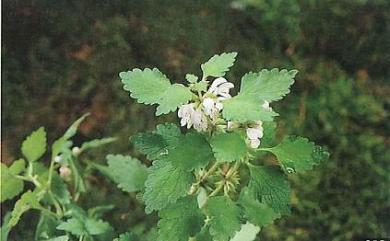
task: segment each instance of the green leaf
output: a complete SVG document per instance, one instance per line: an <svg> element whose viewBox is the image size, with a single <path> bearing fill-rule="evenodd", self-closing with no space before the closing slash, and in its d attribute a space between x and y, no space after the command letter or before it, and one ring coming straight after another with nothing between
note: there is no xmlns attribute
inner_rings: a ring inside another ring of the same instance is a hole
<svg viewBox="0 0 390 241"><path fill-rule="evenodd" d="M51 190L56 199L62 204L69 204L71 199L71 196L66 184L64 181L58 174L54 173L54 174L52 177Z"/></svg>
<svg viewBox="0 0 390 241"><path fill-rule="evenodd" d="M208 82L206 81L200 81L196 83L195 82L192 86L191 84L191 89L198 92L204 92L206 91L208 86Z"/></svg>
<svg viewBox="0 0 390 241"><path fill-rule="evenodd" d="M224 76L227 71L229 71L229 68L234 64L237 54L236 52L233 52L229 53L223 53L220 55L215 55L211 58L205 63L201 65L201 68L203 72L204 77L210 76L215 77L220 77Z"/></svg>
<svg viewBox="0 0 390 241"><path fill-rule="evenodd" d="M163 155L167 155L168 151L169 150L176 147L182 137L181 131L176 125L172 124L161 124L157 126L156 130L151 133L142 133L135 136L131 138L131 142L132 141L136 149L146 155L148 159L153 160L162 159Z"/></svg>
<svg viewBox="0 0 390 241"><path fill-rule="evenodd" d="M97 219L102 217L104 213L108 212L115 208L115 205L109 204L107 205L102 205L98 206L88 209L88 216Z"/></svg>
<svg viewBox="0 0 390 241"><path fill-rule="evenodd" d="M60 221L52 215L49 215L41 212L37 226L35 232L35 239L33 240L47 240L51 238L55 239L56 238L53 238L58 236L58 230L55 228L59 225Z"/></svg>
<svg viewBox="0 0 390 241"><path fill-rule="evenodd" d="M84 219L76 218L71 218L66 221L61 223L57 226L57 229L69 232L74 235L78 236L91 235L97 235L105 233L109 231L110 230L110 226L108 223L101 220L97 220L92 218L82 218Z"/></svg>
<svg viewBox="0 0 390 241"><path fill-rule="evenodd" d="M248 95L242 94L241 93L223 102L224 107L222 113L225 119L234 121L238 121L242 123L250 121L272 121L274 117L279 115L272 110L263 109L261 105L262 102L257 100L252 97Z"/></svg>
<svg viewBox="0 0 390 241"><path fill-rule="evenodd" d="M130 232L125 232L127 233L122 234L121 233L119 237L114 239L113 241L137 241L139 240L136 235Z"/></svg>
<svg viewBox="0 0 390 241"><path fill-rule="evenodd" d="M284 171L288 173L299 172L304 172L313 169L314 165L318 165L321 161L328 158L329 154L320 147L311 142L307 139L302 137L290 137L285 138L280 144L268 150L275 154L282 166Z"/></svg>
<svg viewBox="0 0 390 241"><path fill-rule="evenodd" d="M240 231L236 232L235 236L229 241L251 241L255 240L257 235L260 231L260 227L256 226L251 223L247 222L246 224L242 224L241 227Z"/></svg>
<svg viewBox="0 0 390 241"><path fill-rule="evenodd" d="M8 227L10 228L16 225L19 221L21 217L24 213L30 209L43 209L43 207L39 204L39 200L35 193L29 190L22 195L20 199L16 202L11 214L11 219L9 220Z"/></svg>
<svg viewBox="0 0 390 241"><path fill-rule="evenodd" d="M3 163L1 163L1 168L0 177L1 181L0 184L1 196L0 201L2 202L13 198L22 192L24 188L24 184L22 180L15 177L15 175L16 175L20 173L15 171L22 171L20 170L15 170L19 168L19 167L13 165L15 165L20 165L19 162L14 162L14 164L9 168ZM13 166L15 167L12 169ZM15 173L12 172L17 172Z"/></svg>
<svg viewBox="0 0 390 241"><path fill-rule="evenodd" d="M209 222L210 226L209 231L215 241L227 241L233 236L235 232L239 230L241 226L240 219L240 210L238 206L228 197L224 196L218 196L214 197L210 197L205 206L206 213L210 218Z"/></svg>
<svg viewBox="0 0 390 241"><path fill-rule="evenodd" d="M143 187L148 174L147 167L142 164L138 159L133 158L129 156L117 155L111 155L107 155L108 165L107 171L109 172L109 176L114 182L118 184L118 188L122 189L124 191L129 192L133 192L140 191Z"/></svg>
<svg viewBox="0 0 390 241"><path fill-rule="evenodd" d="M212 150L209 144L203 135L196 133L187 133L180 141L176 148L168 151L167 158L173 165L184 170L189 171L206 166L213 158Z"/></svg>
<svg viewBox="0 0 390 241"><path fill-rule="evenodd" d="M27 159L29 162L33 162L37 160L45 153L46 149L46 133L43 127L40 127L40 128L33 132L26 138L22 144L22 148L21 149L23 154Z"/></svg>
<svg viewBox="0 0 390 241"><path fill-rule="evenodd" d="M67 140L74 136L77 132L79 125L83 122L86 117L90 115L89 113L86 113L75 121L67 130L64 134L63 137L66 141Z"/></svg>
<svg viewBox="0 0 390 241"><path fill-rule="evenodd" d="M91 218L87 218L85 222L85 227L87 231L90 235L99 235L107 232L111 229L110 225L106 222L99 219L100 220L98 220Z"/></svg>
<svg viewBox="0 0 390 241"><path fill-rule="evenodd" d="M231 162L240 160L244 158L247 152L247 146L244 139L237 133L221 133L213 137L210 144L211 144L214 154L218 162Z"/></svg>
<svg viewBox="0 0 390 241"><path fill-rule="evenodd" d="M267 204L273 208L275 212L282 214L286 214L290 213L289 205L290 201L290 187L287 179L283 172L277 169L272 167L258 166L249 165L250 175L251 177L249 182L248 187L249 192L261 202Z"/></svg>
<svg viewBox="0 0 390 241"><path fill-rule="evenodd" d="M194 180L194 176L192 174L174 166L170 162L162 161L154 161L153 166L149 169L150 173L145 183L145 192L143 196L146 206L145 210L148 214L155 210L160 210L164 208L170 204L174 203L181 197L185 196Z"/></svg>
<svg viewBox="0 0 390 241"><path fill-rule="evenodd" d="M241 86L239 94L230 99L224 101L223 116L228 120L233 120L241 122L254 121L272 121L274 117L278 114L272 110L262 108L263 101L273 101L280 100L284 96L290 92L290 87L294 82L294 78L297 72L295 69L290 71L274 69L270 70L263 69L258 73L249 73L243 76L241 82Z"/></svg>
<svg viewBox="0 0 390 241"><path fill-rule="evenodd" d="M171 84L168 78L157 69L156 68L152 69L147 68L143 70L137 69L126 72L121 72L119 75L124 85L124 89L130 92L130 97L137 99L138 103L151 104L158 104L156 115L166 114L177 109L177 107L187 103L192 97L191 91L186 87L180 84Z"/></svg>
<svg viewBox="0 0 390 241"><path fill-rule="evenodd" d="M243 189L240 196L239 203L243 208L244 210L244 216L247 220L256 225L260 227L263 227L267 225L272 224L274 220L281 217L281 215L280 214L275 212L268 204L259 202L254 196L249 193L247 189Z"/></svg>
<svg viewBox="0 0 390 241"><path fill-rule="evenodd" d="M25 160L23 159L17 159L19 160L15 160L9 168L10 173L14 175L18 175L19 174L23 171L25 170Z"/></svg>
<svg viewBox="0 0 390 241"><path fill-rule="evenodd" d="M7 212L4 216L2 222L1 221L2 225L0 228L0 239L3 241L7 241L8 239L8 235L10 231L10 228L8 224L11 217L11 212Z"/></svg>
<svg viewBox="0 0 390 241"><path fill-rule="evenodd" d="M60 236L46 240L44 241L69 241L69 237L67 235L63 235L61 236Z"/></svg>
<svg viewBox="0 0 390 241"><path fill-rule="evenodd" d="M196 83L198 81L198 77L192 74L186 74L185 79L186 77L186 80L190 83Z"/></svg>
<svg viewBox="0 0 390 241"><path fill-rule="evenodd" d="M260 147L268 147L273 146L273 145L275 141L276 128L277 126L275 122L263 122L262 126L263 128L263 137L261 138L261 142Z"/></svg>
<svg viewBox="0 0 390 241"><path fill-rule="evenodd" d="M60 223L57 227L58 230L61 230L66 231L74 235L80 236L82 235L86 235L88 234L86 230L82 221L76 218L71 218L64 222Z"/></svg>
<svg viewBox="0 0 390 241"><path fill-rule="evenodd" d="M188 241L189 237L195 236L201 229L204 223L204 218L205 218L198 207L196 199L193 197L188 197L181 199L176 203L167 207L159 212L160 219L158 223L159 234L158 241L164 241L168 240L171 241Z"/></svg>
<svg viewBox="0 0 390 241"><path fill-rule="evenodd" d="M82 151L93 148L100 147L100 146L108 144L113 142L117 140L117 138L109 137L107 138L97 139L86 142L83 143L80 149Z"/></svg>
<svg viewBox="0 0 390 241"><path fill-rule="evenodd" d="M253 99L263 101L269 101L267 102L276 101L281 99L290 92L290 87L294 82L294 78L298 71L296 70L287 71L286 69L280 70L276 68L270 70L264 69L257 73L249 73L243 76L241 81L240 94L244 94L252 97Z"/></svg>

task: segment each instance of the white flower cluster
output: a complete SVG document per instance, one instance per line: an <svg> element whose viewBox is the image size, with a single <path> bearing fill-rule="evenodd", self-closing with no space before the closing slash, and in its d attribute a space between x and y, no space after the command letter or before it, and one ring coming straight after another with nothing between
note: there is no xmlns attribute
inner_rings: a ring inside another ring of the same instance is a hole
<svg viewBox="0 0 390 241"><path fill-rule="evenodd" d="M187 104L180 107L178 111L178 117L181 118L181 126L187 126L188 129L193 126L197 131L205 131L210 123L215 124L219 116L220 112L223 108L221 101L231 98L231 96L228 91L235 86L224 78L221 77L214 80L207 92L203 96L204 98L201 104L191 103Z"/></svg>
<svg viewBox="0 0 390 241"><path fill-rule="evenodd" d="M254 125L246 129L246 133L248 138L250 142L250 146L253 148L258 148L260 145L260 140L263 136L263 132L262 121L257 121Z"/></svg>
<svg viewBox="0 0 390 241"><path fill-rule="evenodd" d="M253 148L258 148L260 145L260 141L263 136L263 122L261 121L257 121L250 127L246 129L246 133L250 143L250 146ZM267 101L264 101L262 108L271 111L272 109L269 104L271 104Z"/></svg>
<svg viewBox="0 0 390 241"><path fill-rule="evenodd" d="M215 79L207 91L202 97L202 103L190 103L181 106L178 111L178 116L181 120L180 121L181 126L187 126L188 129L192 127L198 131L206 131L210 124L215 125L220 115L220 113L223 108L223 104L221 101L231 98L229 93L230 89L234 87L233 83L229 82L222 77ZM263 130L262 121L257 121L249 126L246 130L247 137L252 148L258 148L260 145L260 141L263 136ZM239 123L229 121L226 126L229 131L239 126ZM270 111L272 110L268 101L264 101L261 107Z"/></svg>

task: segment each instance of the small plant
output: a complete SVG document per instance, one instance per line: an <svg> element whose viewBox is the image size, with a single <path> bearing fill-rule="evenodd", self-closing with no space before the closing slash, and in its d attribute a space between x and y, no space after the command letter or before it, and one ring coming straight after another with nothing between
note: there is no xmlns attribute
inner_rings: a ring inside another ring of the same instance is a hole
<svg viewBox="0 0 390 241"><path fill-rule="evenodd" d="M117 184L122 191L139 193L138 197L146 204L145 210L147 214L157 211L160 218L157 225L158 241L253 241L260 230L282 216L290 213L290 188L287 175L310 170L330 155L326 151L303 137L287 136L278 144L275 139L276 125L274 118L278 115L270 105L289 93L297 71L273 69L247 73L242 77L240 89L237 95L231 96L230 91L235 86L224 77L234 63L237 53L225 53L214 56L201 66L203 74L201 78L191 74L186 74L187 86L173 83L157 69L135 69L119 74L125 89L140 103L157 106L156 116L178 110L181 126L189 131L183 133L180 127L171 123L159 124L154 131L135 135L131 139L133 145L153 163L150 168L134 157L122 155L107 155L107 166L88 162L87 166L96 169ZM27 162L23 159L17 160L9 167L1 165L1 201L13 198L24 190L24 181L34 184L34 189L24 193L16 203L11 215L0 230L6 233L17 224L22 214L30 209L35 209L41 212L35 240L111 240L115 229L101 219L103 213L112 209L112 205L95 207L86 211L76 204L80 196L86 189L80 156L85 150L112 142L113 137L87 142L78 147L73 147L70 140L85 117L79 119L52 145L50 163L48 168L38 161L46 151L46 134L43 127L34 132L23 142L21 150ZM130 231L121 235L114 241L155 240L149 237L139 237Z"/></svg>
<svg viewBox="0 0 390 241"><path fill-rule="evenodd" d="M82 154L90 149L95 148L113 142L116 138L109 138L97 139L85 142L79 147L73 146L71 139L76 133L78 127L87 115L84 115L72 124L62 137L56 140L51 147L51 154L49 167L45 166L43 160L47 151L47 141L45 129L42 127L31 133L22 143L21 150L24 157L13 162L9 168L1 162L1 202L11 199L23 192L26 182L29 186L33 185L33 190L25 191L16 203L10 215L6 215L5 221L1 229L1 239L6 241L10 229L16 225L24 213L30 210L37 210L41 213L33 240L45 240L66 241L76 237L80 240L107 240L103 237L110 237L113 229L109 224L101 219L103 213L112 209L112 205L94 207L88 210L83 210L77 203L80 197L86 190L85 178L83 174L87 165L81 162Z"/></svg>
<svg viewBox="0 0 390 241"><path fill-rule="evenodd" d="M238 53L232 52L214 56L200 67L204 75L200 78L192 74L186 74L187 86L180 84L172 84L168 78L157 69L135 69L120 74L125 90L130 92L130 96L140 103L157 106L156 116L179 110L180 125L188 129L188 133L183 133L177 125L167 123L158 125L154 131L137 135L131 138L135 147L154 163L148 168L135 158L120 156L108 156L109 165L111 176L115 176L120 188L129 191L139 191L146 206L146 213L157 211L160 218L158 222L158 241L212 240L221 241L254 240L259 230L283 215L289 214L290 188L286 175L308 171L328 157L328 153L304 137L287 136L277 145L274 137L276 125L273 121L278 114L270 107L271 103L280 100L288 93L298 71L291 71L275 69L248 73L242 76L240 90L236 96L231 96L230 90L235 86L223 77L233 64ZM274 158L263 158L271 153Z"/></svg>

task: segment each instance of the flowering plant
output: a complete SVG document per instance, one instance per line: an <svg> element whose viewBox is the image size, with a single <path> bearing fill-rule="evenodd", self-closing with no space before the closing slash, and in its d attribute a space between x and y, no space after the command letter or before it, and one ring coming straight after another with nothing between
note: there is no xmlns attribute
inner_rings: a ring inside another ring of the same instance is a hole
<svg viewBox="0 0 390 241"><path fill-rule="evenodd" d="M287 175L308 171L330 155L320 147L302 137L286 137L278 144L275 137L276 126L274 119L278 114L269 106L274 102L280 100L289 92L297 71L292 71L274 69L247 73L242 77L239 93L233 97L230 92L235 86L224 77L235 61L237 53L225 53L214 56L201 66L203 74L201 79L191 73L186 75L187 85L173 84L157 69L135 69L119 74L125 89L140 103L157 105L156 116L178 110L181 128L175 124L167 123L158 125L154 131L135 135L130 139L136 148L153 162L149 168L137 159L130 156L109 154L106 166L88 161L81 162L80 155L88 149L112 142L113 138L99 139L84 143L79 147L74 147L71 140L85 116L79 119L52 145L49 168L39 161L46 151L46 133L43 127L34 132L23 142L21 150L25 158L16 161L9 167L1 164L1 202L11 199L23 192L25 181L34 184L34 189L23 193L1 228L2 237L6 237L10 229L17 224L23 213L31 209L40 210L40 218L34 239L55 241L82 240L112 240L115 228L101 219L103 213L112 209L113 205L99 206L84 210L78 203L80 195L86 191L85 172L96 169L113 181L123 192L138 192L147 214L157 211L160 218L157 225L159 241L230 241L253 241L260 230L282 216L290 213L289 205L291 191ZM139 238L131 231L118 236L114 241L155 240L145 237ZM185 134L181 129L188 129Z"/></svg>
<svg viewBox="0 0 390 241"><path fill-rule="evenodd" d="M181 125L189 130L185 135L179 127L173 124L160 124L154 131L137 135L131 138L135 147L153 161L152 166L147 169L133 158L134 165L143 170L145 179L133 191L139 191L146 206L146 212L158 211L160 219L158 223L158 240L165 241L210 240L223 241L254 240L260 229L289 212L290 188L286 174L305 172L328 157L328 153L303 137L286 137L277 145L274 137L276 126L274 119L278 114L269 106L272 102L280 100L290 92L297 70L290 71L275 69L247 73L242 77L239 94L232 96L229 91L235 86L224 77L227 71L233 66L237 53L232 52L214 56L201 66L203 74L201 79L192 74L186 74L187 86L171 83L168 78L157 69L135 69L119 74L125 89L140 103L157 105L156 116L177 110ZM274 156L273 161L267 162L263 154L270 154Z"/></svg>

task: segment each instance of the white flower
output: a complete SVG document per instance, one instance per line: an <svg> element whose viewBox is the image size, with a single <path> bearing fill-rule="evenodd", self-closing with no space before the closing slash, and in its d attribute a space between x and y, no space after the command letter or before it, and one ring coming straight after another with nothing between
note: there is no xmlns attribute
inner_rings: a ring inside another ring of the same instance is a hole
<svg viewBox="0 0 390 241"><path fill-rule="evenodd" d="M181 126L183 126L187 125L188 130L192 125L193 124L192 120L192 116L195 110L194 105L193 103L190 104L183 105L179 108L178 113L178 117L181 118L180 122Z"/></svg>
<svg viewBox="0 0 390 241"><path fill-rule="evenodd" d="M253 126L246 129L246 133L248 138L250 142L250 146L253 148L258 148L260 145L260 140L263 136L263 130L262 123L261 121L257 121Z"/></svg>
<svg viewBox="0 0 390 241"><path fill-rule="evenodd" d="M263 105L262 106L263 108L269 111L273 110L272 109L270 106L270 103L268 101L264 101Z"/></svg>
<svg viewBox="0 0 390 241"><path fill-rule="evenodd" d="M182 105L179 109L178 113L178 117L181 118L180 122L181 126L187 126L187 130L193 126L196 130L201 131L205 131L207 128L207 118L206 116L201 109L202 108L195 109L195 104L193 103L189 103L191 104Z"/></svg>
<svg viewBox="0 0 390 241"><path fill-rule="evenodd" d="M205 131L207 128L207 118L206 116L201 109L196 109L192 114L191 118L194 128L198 131Z"/></svg>
<svg viewBox="0 0 390 241"><path fill-rule="evenodd" d="M204 111L205 114L210 117L213 121L214 122L217 120L219 112L223 109L223 104L218 101L218 100L210 98L205 98L202 103Z"/></svg>
<svg viewBox="0 0 390 241"><path fill-rule="evenodd" d="M233 83L229 82L224 78L222 77L218 77L220 78L215 79L210 87L207 92L210 93L214 94L220 100L231 98L231 95L229 94L229 90L234 87Z"/></svg>

